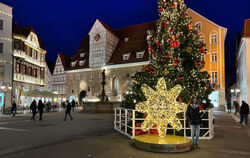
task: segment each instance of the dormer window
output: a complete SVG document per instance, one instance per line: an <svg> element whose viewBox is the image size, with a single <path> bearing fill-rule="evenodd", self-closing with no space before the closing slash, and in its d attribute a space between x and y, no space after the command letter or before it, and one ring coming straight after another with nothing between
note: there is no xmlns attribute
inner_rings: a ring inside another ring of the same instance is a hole
<svg viewBox="0 0 250 158"><path fill-rule="evenodd" d="M196 23L195 25L197 29L197 30L201 30L202 28L202 23L200 22Z"/></svg>
<svg viewBox="0 0 250 158"><path fill-rule="evenodd" d="M85 61L86 60L82 61L79 61L79 66L83 66L83 65Z"/></svg>
<svg viewBox="0 0 250 158"><path fill-rule="evenodd" d="M129 59L129 55L131 54L123 54L123 60L128 60Z"/></svg>
<svg viewBox="0 0 250 158"><path fill-rule="evenodd" d="M130 37L127 37L123 40L126 42L128 42L129 38Z"/></svg>
<svg viewBox="0 0 250 158"><path fill-rule="evenodd" d="M82 59L84 57L85 53L81 53L80 56Z"/></svg>
<svg viewBox="0 0 250 158"><path fill-rule="evenodd" d="M71 62L71 66L74 67L75 67L76 63L77 62Z"/></svg>
<svg viewBox="0 0 250 158"><path fill-rule="evenodd" d="M144 52L137 52L136 54L136 58L143 58Z"/></svg>

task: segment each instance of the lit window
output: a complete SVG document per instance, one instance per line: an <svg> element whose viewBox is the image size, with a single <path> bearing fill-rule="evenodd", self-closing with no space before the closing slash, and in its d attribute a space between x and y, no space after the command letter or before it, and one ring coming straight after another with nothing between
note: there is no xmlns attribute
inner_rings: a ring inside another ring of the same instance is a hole
<svg viewBox="0 0 250 158"><path fill-rule="evenodd" d="M196 22L195 28L196 26L197 30L201 30L202 28L202 24L203 23L199 22L197 24Z"/></svg>
<svg viewBox="0 0 250 158"><path fill-rule="evenodd" d="M217 62L218 57L217 59L217 53L212 53L212 62Z"/></svg>
<svg viewBox="0 0 250 158"><path fill-rule="evenodd" d="M93 80L94 80L94 73L91 73L90 75L90 79Z"/></svg>
<svg viewBox="0 0 250 158"><path fill-rule="evenodd" d="M212 72L212 83L216 83L218 80L218 72Z"/></svg>
<svg viewBox="0 0 250 158"><path fill-rule="evenodd" d="M217 44L217 34L212 34L210 37L210 43L213 44Z"/></svg>
<svg viewBox="0 0 250 158"><path fill-rule="evenodd" d="M143 58L143 54L145 53L142 52L137 52L136 54L136 58Z"/></svg>
<svg viewBox="0 0 250 158"><path fill-rule="evenodd" d="M123 60L129 60L129 54L123 54Z"/></svg>

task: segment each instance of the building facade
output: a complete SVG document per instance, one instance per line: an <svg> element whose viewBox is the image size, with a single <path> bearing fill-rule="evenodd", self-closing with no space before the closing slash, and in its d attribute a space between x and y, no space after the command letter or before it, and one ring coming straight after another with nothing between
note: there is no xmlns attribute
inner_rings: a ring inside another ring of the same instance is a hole
<svg viewBox="0 0 250 158"><path fill-rule="evenodd" d="M13 8L2 3L0 3L0 87L1 85L0 92L0 111L11 106L12 95L12 59L13 61L12 52L12 19L13 15L12 14L12 10Z"/></svg>
<svg viewBox="0 0 250 158"><path fill-rule="evenodd" d="M241 101L243 100L250 104L250 97L248 96L250 93L250 19L246 19L248 20L245 20L243 32L241 40L236 54L237 60L236 62L237 66L236 76L237 80L237 89L239 89L238 94L239 92L239 99L237 100L241 105Z"/></svg>
<svg viewBox="0 0 250 158"><path fill-rule="evenodd" d="M105 90L107 95L111 101L121 101L125 93L129 93L129 88L132 80L131 77L136 71L141 71L143 67L149 63L149 54L147 51L147 43L146 39L148 30L156 29L156 21L127 27L119 29L113 29L109 26L97 19L90 31L89 35L84 38L75 55L71 59L71 63L67 67L67 98L74 97L81 102L82 97L85 93L90 100L98 100L102 90L101 81L101 73L105 68L106 76L106 85ZM227 29L217 25L189 8L187 12L192 18L193 24L198 28L201 39L205 43L209 53L202 58L207 63L203 71L208 71L211 76L211 82L215 83L215 92L210 96L216 108L223 109L225 102L225 77L224 54L224 43Z"/></svg>
<svg viewBox="0 0 250 158"><path fill-rule="evenodd" d="M45 86L45 75L46 69L45 58L46 52L41 41L34 30L31 26L20 27L16 22L13 26L13 47L14 65L14 69L13 88L14 92L13 96L17 102L19 104L23 106L29 106L33 98L28 96L23 96L23 92L26 92L34 90L40 90L40 86L41 87Z"/></svg>
<svg viewBox="0 0 250 158"><path fill-rule="evenodd" d="M192 19L193 25L197 27L200 38L206 45L206 49L208 50L208 53L202 57L204 60L206 64L205 65L204 71L206 71L210 74L211 78L211 84L212 82L215 86L214 87L215 91L210 95L210 98L214 106L217 110L225 110L225 40L227 32L227 29L218 25L204 17L198 13L193 10L189 8L187 12L190 17L192 17Z"/></svg>
<svg viewBox="0 0 250 158"><path fill-rule="evenodd" d="M59 53L56 60L53 72L53 79L52 83L53 91L55 94L58 94L58 97L56 101L60 103L61 101L65 101L66 99L66 66L71 57L65 54L61 53Z"/></svg>

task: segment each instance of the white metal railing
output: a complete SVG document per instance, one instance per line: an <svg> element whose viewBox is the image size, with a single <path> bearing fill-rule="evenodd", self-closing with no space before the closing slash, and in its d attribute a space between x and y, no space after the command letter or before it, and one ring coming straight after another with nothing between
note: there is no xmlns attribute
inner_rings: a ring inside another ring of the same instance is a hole
<svg viewBox="0 0 250 158"><path fill-rule="evenodd" d="M131 109L127 109L119 107L114 109L114 129L120 133L130 138L130 139L134 139L138 130L141 130L141 127L136 126L136 123L141 122L145 120L145 118L138 118L136 117L139 112L138 112L135 110ZM202 122L207 122L207 125L209 126L205 127L201 126L200 131L204 130L204 132L201 132L200 139L213 139L214 133L214 126L213 122L214 118L212 109L207 111L203 111L204 115L206 113L208 114L208 118L202 118ZM182 122L183 122L183 126L182 130L183 130L184 137L191 137L190 134L190 127L188 126L186 126L186 121L185 112L183 112L183 118L179 120ZM174 130L171 126L168 130ZM150 128L153 129L157 129L155 128Z"/></svg>

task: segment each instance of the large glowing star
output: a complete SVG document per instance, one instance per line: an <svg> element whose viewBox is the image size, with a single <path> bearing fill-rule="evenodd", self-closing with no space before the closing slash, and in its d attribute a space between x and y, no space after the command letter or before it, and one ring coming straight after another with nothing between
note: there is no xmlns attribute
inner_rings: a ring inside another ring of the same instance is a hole
<svg viewBox="0 0 250 158"><path fill-rule="evenodd" d="M142 129L143 131L147 131L155 125L157 125L158 132L160 137L164 137L166 134L168 124L170 124L173 128L178 130L178 131L182 129L182 125L180 121L177 116L177 113L183 112L186 109L187 105L176 100L180 93L182 89L181 85L177 85L169 91L167 91L167 89L164 78L160 78L158 81L156 88L156 91L151 88L147 85L143 84L141 88L146 97L147 101L136 104L136 110L140 112L148 114L147 115L146 120L144 121L142 125Z"/></svg>

